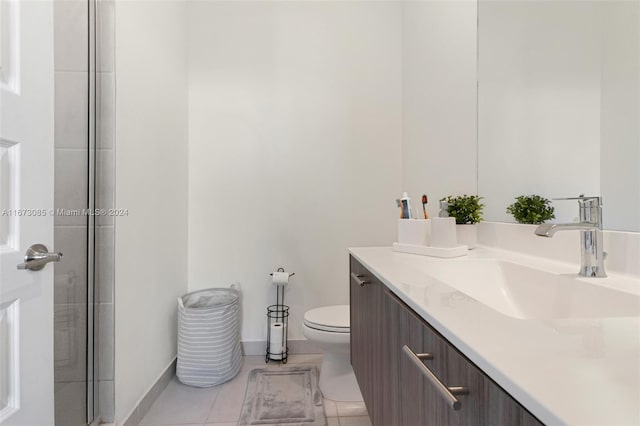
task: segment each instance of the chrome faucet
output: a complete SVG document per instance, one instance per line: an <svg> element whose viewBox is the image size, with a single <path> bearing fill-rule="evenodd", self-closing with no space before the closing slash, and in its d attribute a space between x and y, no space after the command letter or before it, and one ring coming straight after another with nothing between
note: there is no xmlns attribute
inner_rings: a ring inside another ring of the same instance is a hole
<svg viewBox="0 0 640 426"><path fill-rule="evenodd" d="M537 227L535 231L536 235L544 237L552 237L557 232L563 230L581 230L581 264L579 275L586 277L596 277L601 278L606 276L604 265L604 261L606 254L603 250L602 223L602 206L600 197L587 197L581 196L574 198L561 198L556 200L577 200L579 205L579 217L580 221L576 223L554 224L542 224Z"/></svg>

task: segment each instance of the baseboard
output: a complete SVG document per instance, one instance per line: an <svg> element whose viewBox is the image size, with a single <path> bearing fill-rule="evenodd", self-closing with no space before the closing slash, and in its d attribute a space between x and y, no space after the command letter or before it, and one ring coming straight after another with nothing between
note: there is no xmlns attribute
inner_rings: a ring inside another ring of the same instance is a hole
<svg viewBox="0 0 640 426"><path fill-rule="evenodd" d="M176 359L175 357L169 365L156 381L149 389L134 408L127 418L122 422L122 426L137 426L150 409L153 404L162 391L164 390L175 375L176 371Z"/></svg>
<svg viewBox="0 0 640 426"><path fill-rule="evenodd" d="M288 355L301 354L313 354L322 353L322 350L310 341L306 339L288 340ZM266 349L267 345L266 341L241 341L243 354L244 355L252 356L253 355L259 355L263 356L266 355Z"/></svg>

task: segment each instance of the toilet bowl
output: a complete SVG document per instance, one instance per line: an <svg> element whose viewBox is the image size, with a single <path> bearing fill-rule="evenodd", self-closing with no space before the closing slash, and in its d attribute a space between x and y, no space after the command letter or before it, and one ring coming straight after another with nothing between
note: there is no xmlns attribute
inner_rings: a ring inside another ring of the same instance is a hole
<svg viewBox="0 0 640 426"><path fill-rule="evenodd" d="M350 363L350 320L349 305L339 305L318 308L307 311L304 316L303 332L306 338L311 341L323 350L324 356L320 371L319 386L324 397L335 401L362 401L362 396Z"/></svg>

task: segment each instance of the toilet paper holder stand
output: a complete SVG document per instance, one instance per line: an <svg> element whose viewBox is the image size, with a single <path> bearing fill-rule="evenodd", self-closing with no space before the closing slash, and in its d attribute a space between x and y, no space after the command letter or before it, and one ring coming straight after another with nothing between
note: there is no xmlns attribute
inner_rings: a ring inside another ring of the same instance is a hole
<svg viewBox="0 0 640 426"><path fill-rule="evenodd" d="M285 272L284 268L280 267L279 267L276 272ZM294 274L296 273L290 272L289 275L289 277L296 275ZM273 276L273 272L268 275Z"/></svg>
<svg viewBox="0 0 640 426"><path fill-rule="evenodd" d="M283 285L276 285L276 304L267 306L267 340L265 362L267 363L272 360L286 364L288 357L288 347L287 342L288 328L289 306L284 304L284 293L285 289ZM280 267L276 272L285 272L284 268ZM289 277L295 275L295 273L289 273ZM273 276L273 272L269 275Z"/></svg>

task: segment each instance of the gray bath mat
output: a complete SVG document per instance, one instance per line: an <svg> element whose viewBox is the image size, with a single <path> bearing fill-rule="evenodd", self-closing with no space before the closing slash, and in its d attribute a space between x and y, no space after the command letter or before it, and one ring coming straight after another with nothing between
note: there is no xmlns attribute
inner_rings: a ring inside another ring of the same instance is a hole
<svg viewBox="0 0 640 426"><path fill-rule="evenodd" d="M283 368L262 368L252 370L249 374L248 384L238 426L259 425L326 426L321 393L318 387L318 375L316 367L285 367Z"/></svg>

